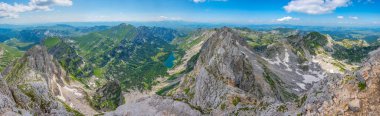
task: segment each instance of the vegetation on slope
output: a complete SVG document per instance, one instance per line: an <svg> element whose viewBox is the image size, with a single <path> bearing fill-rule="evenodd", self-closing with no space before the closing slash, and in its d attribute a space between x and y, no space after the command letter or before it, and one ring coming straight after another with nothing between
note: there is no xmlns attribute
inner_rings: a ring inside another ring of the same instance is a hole
<svg viewBox="0 0 380 116"><path fill-rule="evenodd" d="M23 42L15 38L11 38L13 39L10 39L4 42L4 44L8 45L9 46L15 47L20 50L25 51L29 49L35 45L35 43L31 42Z"/></svg>
<svg viewBox="0 0 380 116"><path fill-rule="evenodd" d="M312 32L310 33L306 36L304 37L303 42L304 40L304 44L306 48L307 49L308 49L310 53L314 55L319 54L317 53L319 48L323 48L328 42L327 38L326 36L321 34L317 32Z"/></svg>
<svg viewBox="0 0 380 116"><path fill-rule="evenodd" d="M119 105L123 104L124 100L124 98L122 94L122 89L121 91L120 84L116 81L111 81L101 88L98 89L93 97L93 99L91 102L91 104L95 109L103 111L108 111L115 110Z"/></svg>
<svg viewBox="0 0 380 116"><path fill-rule="evenodd" d="M353 40L343 39L345 40L335 42L337 43L334 47L334 48L336 51L331 55L335 58L339 60L347 60L349 64L350 63L358 63L368 57L368 53L380 47L380 45L372 44L374 45L369 45L366 41L362 40Z"/></svg>
<svg viewBox="0 0 380 116"><path fill-rule="evenodd" d="M43 43L45 47L46 46L48 48L50 48L56 45L60 42L60 39L56 37L53 37L45 39Z"/></svg>
<svg viewBox="0 0 380 116"><path fill-rule="evenodd" d="M63 67L65 67L72 76L85 83L88 77L94 76L111 80L115 79L119 80L121 87L123 91L128 91L128 89L136 88L141 89L150 89L155 84L154 80L158 77L167 75L166 71L169 68L164 65L164 61L169 57L170 53L176 53L176 46L169 43L176 37L177 32L173 30L169 29L153 27L135 27L131 25L122 24L103 31L95 32L82 36L73 38L74 43L70 43L62 41L61 42L53 41L56 39L49 39L45 40L44 44L49 47L49 52L57 58Z"/></svg>
<svg viewBox="0 0 380 116"><path fill-rule="evenodd" d="M23 55L23 52L22 52L16 48L12 47L9 46L4 44L0 44L0 72L6 67L10 64L15 60L19 58Z"/></svg>

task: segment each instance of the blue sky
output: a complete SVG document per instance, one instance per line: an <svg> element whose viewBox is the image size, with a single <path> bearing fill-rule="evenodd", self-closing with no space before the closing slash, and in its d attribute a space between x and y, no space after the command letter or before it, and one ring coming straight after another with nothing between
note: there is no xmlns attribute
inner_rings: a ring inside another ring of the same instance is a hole
<svg viewBox="0 0 380 116"><path fill-rule="evenodd" d="M19 24L41 23L54 22L85 22L108 21L152 21L175 20L194 22L221 23L250 24L292 24L296 25L343 26L347 25L352 26L380 26L380 0L0 0L0 23Z"/></svg>

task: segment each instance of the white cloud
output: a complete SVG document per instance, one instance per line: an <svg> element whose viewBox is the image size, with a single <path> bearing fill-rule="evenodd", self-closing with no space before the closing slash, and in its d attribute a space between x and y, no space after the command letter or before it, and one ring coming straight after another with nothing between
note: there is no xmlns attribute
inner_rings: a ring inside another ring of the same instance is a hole
<svg viewBox="0 0 380 116"><path fill-rule="evenodd" d="M344 19L344 16L337 16L338 19Z"/></svg>
<svg viewBox="0 0 380 116"><path fill-rule="evenodd" d="M160 19L168 19L170 17L163 16L159 16Z"/></svg>
<svg viewBox="0 0 380 116"><path fill-rule="evenodd" d="M72 4L72 0L31 0L30 2L31 4L35 4L37 6L55 6L53 5L60 6L71 6Z"/></svg>
<svg viewBox="0 0 380 116"><path fill-rule="evenodd" d="M349 19L358 20L360 18L355 16L350 16Z"/></svg>
<svg viewBox="0 0 380 116"><path fill-rule="evenodd" d="M340 7L345 7L349 5L350 4L350 0L291 0L293 1L289 2L287 6L284 6L284 9L288 12L297 12L311 14L324 14L333 12L336 9Z"/></svg>
<svg viewBox="0 0 380 116"><path fill-rule="evenodd" d="M51 8L49 7L56 6L72 6L72 0L30 0L28 4L20 4L14 3L13 5L2 2L0 2L0 18L15 18L19 17L19 14L22 13L27 12L40 10L45 11L51 10Z"/></svg>
<svg viewBox="0 0 380 116"><path fill-rule="evenodd" d="M169 20L173 21L178 20L182 20L182 18L180 17L171 17L163 16L159 16L158 19L158 21L162 21Z"/></svg>
<svg viewBox="0 0 380 116"><path fill-rule="evenodd" d="M275 20L279 22L284 22L294 20L299 20L299 18L295 18L288 16L284 17L281 18Z"/></svg>

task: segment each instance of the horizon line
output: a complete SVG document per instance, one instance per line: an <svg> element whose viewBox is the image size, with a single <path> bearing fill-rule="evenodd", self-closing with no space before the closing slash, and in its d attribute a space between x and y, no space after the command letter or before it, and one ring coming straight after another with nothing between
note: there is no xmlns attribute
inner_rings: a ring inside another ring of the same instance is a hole
<svg viewBox="0 0 380 116"><path fill-rule="evenodd" d="M190 23L185 25L189 25L203 24L215 26L272 26L276 25L283 26L294 26L313 27L337 27L335 28L343 27L347 27L366 28L380 28L380 25L368 25L370 24L364 25L309 25L297 24L277 23L243 23L223 22L203 22L193 21L173 20L163 20L161 21L77 21L57 22L50 22L42 23L44 22L32 23L0 23L0 25L22 26L38 26L51 25L51 26L55 25L64 24L72 26L74 26L69 24L72 23L119 23L116 25L124 23L133 25L135 25L131 23L156 23L171 22L186 23ZM95 26L108 26L103 24L101 25L92 25ZM177 25L180 26L182 25Z"/></svg>

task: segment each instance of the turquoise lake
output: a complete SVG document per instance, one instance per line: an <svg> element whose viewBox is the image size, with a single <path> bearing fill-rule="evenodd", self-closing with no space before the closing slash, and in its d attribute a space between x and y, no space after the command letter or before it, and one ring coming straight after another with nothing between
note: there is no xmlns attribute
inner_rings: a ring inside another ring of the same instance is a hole
<svg viewBox="0 0 380 116"><path fill-rule="evenodd" d="M175 58L174 53L175 52L171 52L168 58L164 61L164 65L168 68L172 68L174 65Z"/></svg>

